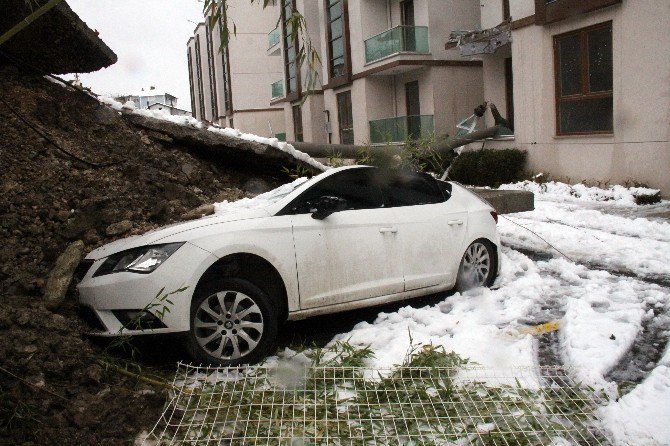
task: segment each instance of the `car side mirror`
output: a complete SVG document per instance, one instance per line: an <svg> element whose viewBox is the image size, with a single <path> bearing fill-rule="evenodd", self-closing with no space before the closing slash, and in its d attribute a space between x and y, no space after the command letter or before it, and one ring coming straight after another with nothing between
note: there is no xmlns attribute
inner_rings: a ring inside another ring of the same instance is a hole
<svg viewBox="0 0 670 446"><path fill-rule="evenodd" d="M317 200L315 204L311 206L310 212L312 213L312 218L319 220L323 220L330 215L336 212L342 211L347 209L347 201L341 198L332 196L322 196Z"/></svg>

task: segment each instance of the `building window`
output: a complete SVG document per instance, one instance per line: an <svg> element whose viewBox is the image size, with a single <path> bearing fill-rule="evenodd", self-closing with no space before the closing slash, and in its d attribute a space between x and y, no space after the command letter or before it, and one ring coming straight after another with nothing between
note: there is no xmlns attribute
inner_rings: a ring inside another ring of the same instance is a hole
<svg viewBox="0 0 670 446"><path fill-rule="evenodd" d="M228 59L228 49L222 47L220 50L221 55L222 75L223 84L222 86L224 98L224 110L228 112L232 112L232 96L230 88L229 66ZM225 8L223 8L222 15L219 19L219 30L221 35L223 35L224 29L223 23L225 19Z"/></svg>
<svg viewBox="0 0 670 446"><path fill-rule="evenodd" d="M303 142L303 126L301 109L301 105L296 105L292 107L292 115L294 128L295 140L297 142Z"/></svg>
<svg viewBox="0 0 670 446"><path fill-rule="evenodd" d="M556 98L556 127L558 135L605 133L613 133L613 73L612 28L611 21L554 37L555 82Z"/></svg>
<svg viewBox="0 0 670 446"><path fill-rule="evenodd" d="M328 27L329 72L331 78L335 78L345 74L345 45L343 0L326 0Z"/></svg>
<svg viewBox="0 0 670 446"><path fill-rule="evenodd" d="M353 118L352 113L351 91L341 93L337 94L338 121L339 127L340 144L354 144Z"/></svg>
<svg viewBox="0 0 670 446"><path fill-rule="evenodd" d="M296 58L298 51L298 41L292 37L292 27L290 22L295 6L295 0L282 0L282 31L284 42L284 57L286 84L286 93L287 95L298 91L298 72Z"/></svg>
<svg viewBox="0 0 670 446"><path fill-rule="evenodd" d="M196 57L196 70L198 86L198 98L199 118L204 121L205 118L204 95L202 73L201 48L200 43L200 36L196 35L195 49Z"/></svg>
<svg viewBox="0 0 670 446"><path fill-rule="evenodd" d="M189 81L191 101L191 107L192 113L195 117L196 109L195 96L194 81L193 64L192 49L188 48L187 58L188 60L189 77Z"/></svg>
<svg viewBox="0 0 670 446"><path fill-rule="evenodd" d="M215 63L213 55L214 54L213 49L214 44L210 25L208 24L206 28L207 36L206 34L207 42L207 52L209 72L210 90L210 96L212 112L212 120L216 121L219 115L218 110L217 90L216 79Z"/></svg>

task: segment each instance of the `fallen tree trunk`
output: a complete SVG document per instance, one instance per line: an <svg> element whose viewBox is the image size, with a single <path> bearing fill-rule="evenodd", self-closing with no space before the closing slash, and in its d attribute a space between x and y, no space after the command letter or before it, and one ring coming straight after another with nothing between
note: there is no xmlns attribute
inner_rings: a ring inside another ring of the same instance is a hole
<svg viewBox="0 0 670 446"><path fill-rule="evenodd" d="M306 153L313 157L325 158L336 155L342 158L349 159L357 159L361 157L361 151L365 151L367 154L374 155L394 153L398 153L402 150L400 146L391 144L367 146L352 145L325 144L301 142L290 142L296 149ZM457 148L473 142L494 136L499 130L501 126L496 126L477 131L461 137L448 138L444 141L438 142L434 150L439 153L445 153Z"/></svg>

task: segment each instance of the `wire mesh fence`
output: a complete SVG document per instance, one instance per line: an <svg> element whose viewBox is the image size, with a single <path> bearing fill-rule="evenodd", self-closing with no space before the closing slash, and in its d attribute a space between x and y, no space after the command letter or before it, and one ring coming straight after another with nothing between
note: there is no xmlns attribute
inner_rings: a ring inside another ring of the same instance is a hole
<svg viewBox="0 0 670 446"><path fill-rule="evenodd" d="M144 441L146 445L283 445L291 446L324 445L557 445L604 445L610 443L593 411L604 402L604 396L594 389L574 383L560 367L520 368L500 370L474 366L452 367L402 367L390 370L342 367L266 368L206 368L180 365L175 380L175 390L160 420Z"/></svg>

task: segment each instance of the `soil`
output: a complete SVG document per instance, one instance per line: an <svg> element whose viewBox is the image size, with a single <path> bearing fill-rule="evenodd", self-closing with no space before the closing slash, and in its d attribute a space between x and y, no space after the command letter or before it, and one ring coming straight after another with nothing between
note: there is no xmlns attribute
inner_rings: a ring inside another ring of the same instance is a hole
<svg viewBox="0 0 670 446"><path fill-rule="evenodd" d="M82 93L67 89L42 77L22 73L11 67L2 67L0 73L0 275L0 444L131 444L142 430L150 429L158 419L166 397L165 390L101 365L101 359L144 373L170 374L170 370L145 363L135 364L129 355L114 353L84 337L88 327L77 317L76 292L73 284L63 305L53 312L45 308L42 294L50 271L56 259L70 243L82 239L88 251L104 243L186 218L189 211L206 203L237 199L270 189L288 180L281 172L269 174L258 170L258 165L232 165L193 154L163 136L132 127L115 112ZM49 144L26 121L80 159L107 167L91 167Z"/></svg>

